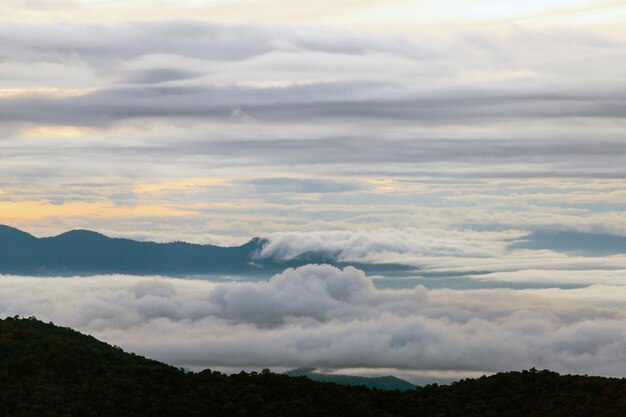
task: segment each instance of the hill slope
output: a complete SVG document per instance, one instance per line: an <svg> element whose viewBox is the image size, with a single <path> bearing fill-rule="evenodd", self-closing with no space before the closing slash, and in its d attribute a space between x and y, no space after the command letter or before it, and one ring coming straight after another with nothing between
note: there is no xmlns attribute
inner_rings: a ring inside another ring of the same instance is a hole
<svg viewBox="0 0 626 417"><path fill-rule="evenodd" d="M563 376L547 371L530 371L505 373L473 380L464 380L448 386L432 385L405 392L370 390L364 387L352 387L313 381L303 377L291 377L266 372L226 376L209 370L194 374L131 354L74 331L31 319L8 318L0 321L0 413L3 417L112 416L167 416L184 417L207 416L507 416L515 417L584 416L626 416L626 380L599 377Z"/></svg>

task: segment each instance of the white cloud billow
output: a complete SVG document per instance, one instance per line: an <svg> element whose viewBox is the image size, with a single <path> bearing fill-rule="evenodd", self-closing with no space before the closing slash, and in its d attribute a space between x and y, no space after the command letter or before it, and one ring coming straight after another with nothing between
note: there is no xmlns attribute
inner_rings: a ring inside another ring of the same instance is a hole
<svg viewBox="0 0 626 417"><path fill-rule="evenodd" d="M289 269L266 282L233 282L221 283L153 277L105 276L86 278L50 278L4 277L0 279L0 315L34 316L73 327L130 350L177 365L197 368L212 367L264 367L285 368L303 366L330 368L391 368L407 371L420 370L482 372L538 367L567 372L613 375L626 375L626 306L617 295L625 293L623 286L595 286L588 289L592 296L585 300L585 289L567 290L428 290L421 286L402 290L377 290L362 272L353 268L340 269L323 265L309 265L295 270Z"/></svg>
<svg viewBox="0 0 626 417"><path fill-rule="evenodd" d="M486 232L432 229L419 229L415 228L395 229L388 228L369 231L335 231L287 232L274 234L260 255L282 260L291 259L307 252L315 252L319 251L338 255L339 260L350 261L374 261L378 262L415 260L425 257L454 257L485 258L504 253L506 246L506 240L522 236L523 232L510 231L498 232Z"/></svg>

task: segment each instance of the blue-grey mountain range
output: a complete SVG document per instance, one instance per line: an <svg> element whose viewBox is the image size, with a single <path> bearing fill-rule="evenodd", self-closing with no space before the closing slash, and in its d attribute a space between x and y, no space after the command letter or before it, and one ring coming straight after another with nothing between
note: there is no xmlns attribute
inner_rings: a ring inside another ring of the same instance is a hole
<svg viewBox="0 0 626 417"><path fill-rule="evenodd" d="M326 382L331 382L343 385L364 386L371 388L390 390L410 391L415 389L416 385L404 380L391 375L374 377L355 376L351 375L334 374L321 372L313 368L300 368L285 372L285 375L295 377L304 376L315 381Z"/></svg>
<svg viewBox="0 0 626 417"><path fill-rule="evenodd" d="M311 263L326 263L342 267L348 264L337 260L337 254L322 252L306 252L293 259L283 260L260 256L263 246L268 243L267 239L255 237L241 246L227 247L180 242L162 243L137 241L123 238L113 238L96 232L85 230L73 230L56 236L39 238L18 229L0 224L0 274L47 276L94 275L100 274L169 275L197 275L221 273L270 275L290 267L296 267ZM370 272L409 269L403 265L350 264Z"/></svg>

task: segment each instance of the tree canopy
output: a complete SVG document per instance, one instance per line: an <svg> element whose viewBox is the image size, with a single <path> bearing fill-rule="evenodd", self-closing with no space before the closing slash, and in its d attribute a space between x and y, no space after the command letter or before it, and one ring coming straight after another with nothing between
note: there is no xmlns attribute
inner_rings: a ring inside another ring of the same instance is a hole
<svg viewBox="0 0 626 417"><path fill-rule="evenodd" d="M15 317L0 320L0 415L4 417L65 417L72 416L117 417L274 416L477 416L545 417L550 416L626 416L626 379L580 376L562 376L554 372L533 370L497 374L492 376L464 380L448 385L429 385L409 391L387 391L313 381L305 377L291 377L266 371L229 375L209 370L193 373L130 353L75 331L31 318L25 319Z"/></svg>

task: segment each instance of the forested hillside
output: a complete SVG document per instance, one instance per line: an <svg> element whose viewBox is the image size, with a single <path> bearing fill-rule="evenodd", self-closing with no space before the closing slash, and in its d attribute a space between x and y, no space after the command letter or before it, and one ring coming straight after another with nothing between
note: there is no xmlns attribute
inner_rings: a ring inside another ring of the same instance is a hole
<svg viewBox="0 0 626 417"><path fill-rule="evenodd" d="M626 380L599 377L563 376L547 371L529 371L504 373L472 380L464 380L448 386L432 385L405 392L374 390L313 381L304 377L291 377L266 371L259 373L242 373L229 376L208 370L198 373L191 373L129 353L72 330L44 323L35 319L8 318L0 321L0 417L29 416L37 417L76 416L171 416L175 417L210 416L370 416L525 416L626 416Z"/></svg>

